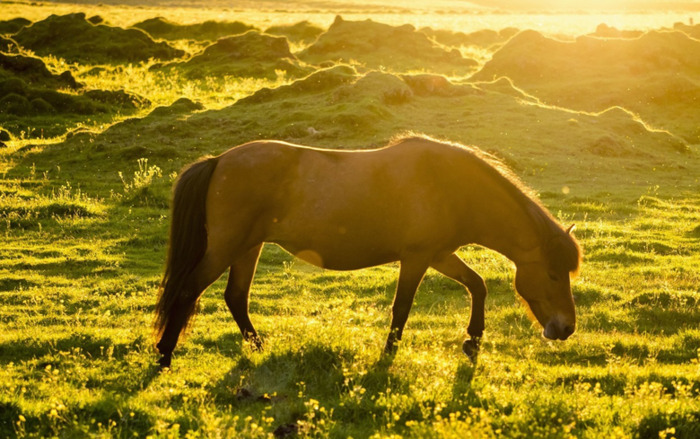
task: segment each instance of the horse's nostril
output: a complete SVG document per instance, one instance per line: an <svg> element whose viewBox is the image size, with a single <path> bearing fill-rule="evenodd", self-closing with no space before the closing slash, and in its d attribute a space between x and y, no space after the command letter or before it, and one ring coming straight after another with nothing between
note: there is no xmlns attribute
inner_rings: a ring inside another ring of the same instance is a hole
<svg viewBox="0 0 700 439"><path fill-rule="evenodd" d="M561 332L562 340L568 339L567 338L575 332L575 327L572 325L568 325L563 328L562 329L562 334Z"/></svg>

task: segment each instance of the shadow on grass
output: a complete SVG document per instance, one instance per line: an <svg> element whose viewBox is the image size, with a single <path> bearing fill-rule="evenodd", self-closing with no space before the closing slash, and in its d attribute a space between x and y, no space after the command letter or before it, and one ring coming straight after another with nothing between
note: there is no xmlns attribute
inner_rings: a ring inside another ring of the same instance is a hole
<svg viewBox="0 0 700 439"><path fill-rule="evenodd" d="M122 399L106 392L101 399L88 403L69 404L59 416L48 413L36 414L30 414L23 410L15 402L6 402L0 403L0 437L22 437L26 435L32 437L95 437L99 436L124 438L145 437L152 431L155 424L154 418L144 411L133 407Z"/></svg>
<svg viewBox="0 0 700 439"><path fill-rule="evenodd" d="M53 340L45 340L39 341L32 339L0 343L0 364L18 363L24 361L46 357L63 352L77 352L89 358L94 359L104 356L108 350L111 357L122 361L128 352L139 348L145 341L140 337L129 343L115 343L108 337L96 337L89 335L74 334L69 336Z"/></svg>
<svg viewBox="0 0 700 439"><path fill-rule="evenodd" d="M234 406L250 403L249 398L241 396L241 389L245 389L244 394L261 395L277 395L281 398L288 398L301 392L310 397L320 399L327 395L337 394L343 383L343 363L352 359L352 353L335 348L319 345L311 345L280 353L273 353L259 364L255 364L246 356L241 356L237 364L218 382L209 389L217 404ZM223 340L233 348L232 355L236 355L233 351L237 348L240 354L240 342L236 336L232 336L232 340Z"/></svg>

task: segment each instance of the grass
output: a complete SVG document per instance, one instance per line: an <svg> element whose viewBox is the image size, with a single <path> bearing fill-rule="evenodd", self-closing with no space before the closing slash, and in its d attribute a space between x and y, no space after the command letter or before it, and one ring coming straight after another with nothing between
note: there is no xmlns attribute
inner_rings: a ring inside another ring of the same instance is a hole
<svg viewBox="0 0 700 439"><path fill-rule="evenodd" d="M235 77L191 79L148 69L152 63L94 67L43 58L54 71L69 70L90 89L126 90L152 102L134 117L81 122L83 129L68 136L29 140L14 137L0 155L0 437L268 437L296 433L301 437L580 438L692 438L700 435L700 167L697 145L688 141L678 149L676 132L653 130L641 116L619 108L596 113L549 105L514 81L472 82L462 77L448 82L430 72L357 72L364 69L337 65L294 83L291 78L259 79ZM261 353L244 343L223 301L224 277L204 294L191 333L179 344L171 371L158 372L151 328L156 289L162 273L168 229L170 187L179 168L204 154L215 154L246 140L269 137L339 148L378 146L409 129L478 146L500 156L564 224L574 223L585 254L583 269L573 285L579 319L577 333L565 343L544 341L513 292L513 265L498 253L471 245L458 251L461 257L485 278L488 289L485 339L477 365L461 353L469 309L468 296L460 286L430 270L420 288L398 353L392 364L380 359L399 267L390 265L353 272L327 272L295 259L274 245L265 246L252 289L251 316L267 344ZM287 12L261 12L255 26L291 23ZM48 5L8 4L28 19L46 13ZM180 10L150 8L128 17L133 22L158 15L171 17ZM129 8L84 6L115 21ZM461 48L484 65L495 49ZM179 42L185 51L202 50L197 43ZM383 21L395 26L418 18L406 12L403 21ZM501 16L490 27L501 29ZM51 5L58 12L69 6Z"/></svg>

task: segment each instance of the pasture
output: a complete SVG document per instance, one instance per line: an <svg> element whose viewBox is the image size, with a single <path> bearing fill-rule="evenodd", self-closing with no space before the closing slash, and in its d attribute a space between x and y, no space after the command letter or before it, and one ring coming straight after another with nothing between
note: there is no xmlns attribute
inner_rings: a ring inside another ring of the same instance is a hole
<svg viewBox="0 0 700 439"><path fill-rule="evenodd" d="M382 7L380 2L367 0L360 7L332 2L262 8L244 2L238 11L215 2L206 8L171 6L166 2L139 5L0 3L0 264L0 437L135 437L572 438L700 438L700 61L700 26L687 24L692 12L621 14L513 14L474 11L445 0L432 9ZM336 149L377 148L411 132L482 148L505 163L563 225L573 225L584 254L580 275L571 282L578 316L576 332L565 342L546 341L513 290L514 265L499 253L467 245L457 253L487 281L486 328L478 361L473 364L461 351L469 315L469 297L461 286L430 269L419 289L394 361L381 360L398 273L397 263L356 271L322 270L295 258L273 244L264 247L251 290L250 316L266 345L260 352L244 342L223 300L226 275L213 284L202 297L191 329L176 349L171 370L158 369L152 316L166 255L171 188L181 168L196 159L251 140L274 139ZM238 21L254 30L242 35L195 34L198 28L176 25ZM160 38L130 27L159 16Z"/></svg>

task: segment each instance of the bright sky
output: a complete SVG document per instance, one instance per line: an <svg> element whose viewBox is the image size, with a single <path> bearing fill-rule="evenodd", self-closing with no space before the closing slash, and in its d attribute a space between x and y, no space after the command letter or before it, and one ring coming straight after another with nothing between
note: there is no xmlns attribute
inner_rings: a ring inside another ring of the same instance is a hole
<svg viewBox="0 0 700 439"><path fill-rule="evenodd" d="M694 0L588 0L584 1L576 0L469 0L468 3L507 10L530 11L540 12L559 11L563 10L572 12L579 11L585 12L594 11L651 11L674 10L687 10L700 11L700 0Z"/></svg>

